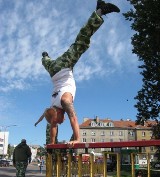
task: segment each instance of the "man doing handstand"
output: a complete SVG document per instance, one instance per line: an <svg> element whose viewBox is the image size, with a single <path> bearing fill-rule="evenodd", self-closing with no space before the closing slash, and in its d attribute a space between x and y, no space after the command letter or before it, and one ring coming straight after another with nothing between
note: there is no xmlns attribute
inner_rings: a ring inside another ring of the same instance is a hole
<svg viewBox="0 0 160 177"><path fill-rule="evenodd" d="M113 4L104 2L103 0L98 0L97 3L96 11L93 12L88 21L81 29L76 38L74 43L71 45L67 51L55 60L52 60L49 56L47 52L42 53L43 58L42 59L42 64L49 73L51 78L54 85L54 91L52 95L52 101L51 108L47 108L39 119L35 124L35 126L45 117L50 125L50 143L55 145L55 139L57 132L57 124L61 124L64 120L64 115L66 111L69 118L72 129L73 130L74 140L69 142L69 144L79 143L80 139L80 136L78 120L76 114L73 103L75 95L76 89L75 81L73 75L73 68L78 61L81 55L89 48L90 40L91 36L100 28L104 21L101 16L109 13L116 12L120 12L119 8Z"/></svg>

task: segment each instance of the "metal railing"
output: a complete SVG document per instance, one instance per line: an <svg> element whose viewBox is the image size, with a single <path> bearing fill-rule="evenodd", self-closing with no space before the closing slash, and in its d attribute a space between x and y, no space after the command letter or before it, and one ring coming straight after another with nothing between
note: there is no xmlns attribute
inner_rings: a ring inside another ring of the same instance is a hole
<svg viewBox="0 0 160 177"><path fill-rule="evenodd" d="M73 160L72 157L72 153L69 152L67 155L67 161L63 162L62 159L62 154L64 154L57 150L68 149L67 144L54 144L52 145L50 144L46 146L47 151L46 164L46 177L53 177L51 176L60 177L64 176L68 177L75 176L81 177L84 176L95 177L99 176L100 177L107 177L107 159L108 155L115 155L116 157L116 169L117 177L121 177L121 154L118 152L104 152L103 155L103 163L99 164L95 162L94 156L93 154L89 154L89 161L84 163L82 158L83 154L79 154L78 156L78 160ZM73 149L85 149L87 152L89 148L114 148L133 147L160 146L160 140L152 140L146 141L148 140L144 141L137 141L121 142L117 142L95 143L78 143L74 145ZM151 177L150 168L150 154L148 153L131 153L131 173L132 177L135 177L135 156L138 155L143 154L147 155L147 177Z"/></svg>

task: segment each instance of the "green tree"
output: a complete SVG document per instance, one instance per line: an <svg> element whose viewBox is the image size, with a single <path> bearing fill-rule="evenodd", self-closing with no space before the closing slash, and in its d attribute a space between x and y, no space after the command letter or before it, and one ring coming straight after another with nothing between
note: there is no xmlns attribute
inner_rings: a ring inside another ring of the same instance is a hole
<svg viewBox="0 0 160 177"><path fill-rule="evenodd" d="M50 144L50 130L51 126L48 122L46 128L46 144ZM55 139L55 144L58 144L58 124L57 126L57 131Z"/></svg>
<svg viewBox="0 0 160 177"><path fill-rule="evenodd" d="M13 154L14 148L14 147L9 144L8 145L8 150L7 154L8 152L8 157L11 158Z"/></svg>
<svg viewBox="0 0 160 177"><path fill-rule="evenodd" d="M137 121L136 119L137 124L144 124L144 121L151 119L158 120L160 117L160 9L160 0L128 0L132 6L131 10L123 14L127 20L131 21L131 29L135 31L135 33L132 37L132 42L133 48L132 52L137 55L140 62L139 68L141 69L142 81L143 81L142 88L135 97L137 101L135 106L138 112L137 115Z"/></svg>
<svg viewBox="0 0 160 177"><path fill-rule="evenodd" d="M37 149L37 157L38 155L41 159L41 157L46 155L46 149L41 146Z"/></svg>
<svg viewBox="0 0 160 177"><path fill-rule="evenodd" d="M152 127L152 133L153 131L152 138L155 139L160 139L160 122L156 122L158 123L153 126Z"/></svg>
<svg viewBox="0 0 160 177"><path fill-rule="evenodd" d="M157 124L153 126L152 127L152 133L153 131L152 138L155 139L160 139L160 122L157 122ZM155 154L155 156L156 156L158 161L160 161L160 145L159 147L158 145L157 150Z"/></svg>

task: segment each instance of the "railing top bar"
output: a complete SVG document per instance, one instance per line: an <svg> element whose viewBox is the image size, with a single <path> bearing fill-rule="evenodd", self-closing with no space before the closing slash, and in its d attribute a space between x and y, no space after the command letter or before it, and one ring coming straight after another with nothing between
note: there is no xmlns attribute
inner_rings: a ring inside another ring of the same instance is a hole
<svg viewBox="0 0 160 177"><path fill-rule="evenodd" d="M75 146L71 148L73 149L77 149L94 148L113 148L130 147L138 147L155 146L160 146L160 140L145 140L141 141L131 141L115 142L109 142L93 143L78 143L74 145ZM46 147L48 149L68 149L68 145L66 144L47 144Z"/></svg>

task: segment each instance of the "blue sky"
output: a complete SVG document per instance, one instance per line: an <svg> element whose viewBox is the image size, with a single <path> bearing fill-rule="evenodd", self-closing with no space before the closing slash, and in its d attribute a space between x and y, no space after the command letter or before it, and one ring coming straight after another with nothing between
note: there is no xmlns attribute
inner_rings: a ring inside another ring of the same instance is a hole
<svg viewBox="0 0 160 177"><path fill-rule="evenodd" d="M71 45L80 29L87 20L96 7L96 0L42 0L20 0L16 0L12 1L8 0L0 0L0 19L1 23L0 34L0 110L0 126L18 125L15 127L9 127L6 129L10 132L9 143L14 144L18 144L22 138L25 138L29 144L45 144L45 133L46 121L44 120L36 127L33 126L45 108L50 106L50 98L53 88L53 86L49 76L41 64L41 52L47 51L50 57L55 59L65 51ZM130 27L130 23L124 19L122 13L128 11L131 7L127 0L112 0L111 3L115 3L121 10L121 14L114 13L104 16L104 23L92 38L90 47L77 64L74 69L74 75L76 80L77 88L75 103L75 107L80 125L84 117L93 118L97 116L102 119L109 118L116 120L129 118L135 121L137 112L134 106L135 102L134 98L141 88L142 82L138 67L139 64L137 56L132 53L131 37L134 33ZM65 122L59 126L59 140L69 140L72 132L67 116Z"/></svg>

